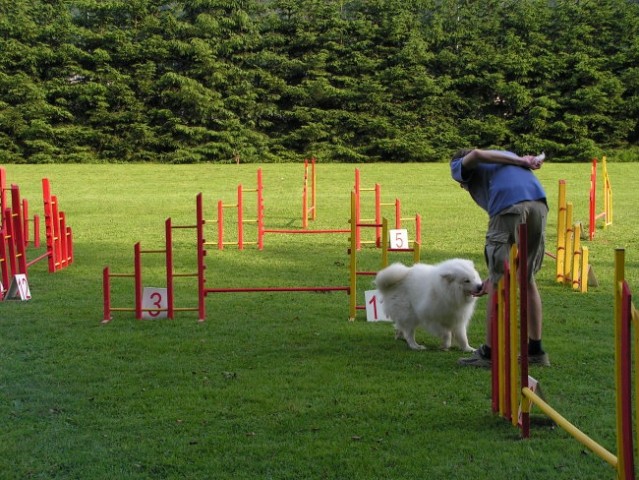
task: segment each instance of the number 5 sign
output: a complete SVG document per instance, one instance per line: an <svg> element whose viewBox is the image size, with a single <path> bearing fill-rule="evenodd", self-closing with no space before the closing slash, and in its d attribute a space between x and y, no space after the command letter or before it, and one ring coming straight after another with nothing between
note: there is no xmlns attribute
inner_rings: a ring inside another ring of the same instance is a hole
<svg viewBox="0 0 639 480"><path fill-rule="evenodd" d="M371 322L384 321L392 321L386 314L383 307L383 301L380 295L378 290L371 290L365 291L366 313L367 317L367 321Z"/></svg>
<svg viewBox="0 0 639 480"><path fill-rule="evenodd" d="M407 229L389 229L390 245L390 249L406 249L409 247L408 234Z"/></svg>
<svg viewBox="0 0 639 480"><path fill-rule="evenodd" d="M142 319L152 319L167 318L167 289L165 288L144 287L143 291L142 306Z"/></svg>

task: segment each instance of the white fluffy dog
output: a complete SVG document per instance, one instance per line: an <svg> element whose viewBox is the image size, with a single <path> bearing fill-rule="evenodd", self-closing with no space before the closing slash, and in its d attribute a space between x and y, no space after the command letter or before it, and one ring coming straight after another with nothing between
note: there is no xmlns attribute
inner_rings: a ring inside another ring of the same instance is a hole
<svg viewBox="0 0 639 480"><path fill-rule="evenodd" d="M385 313L395 322L396 338L403 338L411 349L416 350L426 349L423 345L418 344L415 339L415 330L419 326L434 335L442 339L442 349L449 349L453 338L462 351L469 352L474 350L469 344L467 338L467 328L475 307L476 299L475 295L482 291L482 281L471 260L454 258L435 265L419 264L408 267L400 263L395 263L378 272L375 279L375 284L381 295Z"/></svg>

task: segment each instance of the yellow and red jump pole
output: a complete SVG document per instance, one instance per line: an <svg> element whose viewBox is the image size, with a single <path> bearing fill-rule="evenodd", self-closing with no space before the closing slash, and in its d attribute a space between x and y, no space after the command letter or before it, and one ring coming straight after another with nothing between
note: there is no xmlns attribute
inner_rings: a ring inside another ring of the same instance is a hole
<svg viewBox="0 0 639 480"><path fill-rule="evenodd" d="M603 218L604 222L603 227L605 228L613 223L612 195L612 191L607 168L606 156L602 158L603 187L604 209L602 212L597 213L596 201L597 177L597 158L593 158L592 162L590 180L589 205L589 239L592 240L595 234L597 220Z"/></svg>
<svg viewBox="0 0 639 480"><path fill-rule="evenodd" d="M516 252L513 248L506 271L510 270L510 275L505 275L493 296L492 335L493 358L492 371L492 410L521 428L522 438L530 438L530 412L533 404L574 438L614 468L619 480L634 480L634 459L632 401L632 346L631 327L634 328L635 351L639 351L639 316L632 303L632 297L624 272L624 249L615 250L615 305L614 309L615 327L616 434L617 455L613 454L576 427L545 401L534 391L528 371L528 321L527 312L528 274L526 261L518 261L518 276L520 305L519 314L519 353L512 342L517 326L517 321L512 304L516 301L517 291L504 285L513 279ZM522 224L519 231L519 258L526 259L527 246L526 225ZM519 382L512 380L518 364L518 356L520 360ZM521 414L518 422L515 416L517 401L521 401ZM639 415L639 388L635 385L636 410ZM635 355L635 369L639 368L639 355Z"/></svg>
<svg viewBox="0 0 639 480"><path fill-rule="evenodd" d="M316 161L315 157L310 159L304 159L304 180L302 204L302 228L306 229L308 226L309 218L314 221L316 218L316 169L315 171ZM310 171L310 192L309 189L309 169ZM310 198L310 207L309 204L309 196Z"/></svg>

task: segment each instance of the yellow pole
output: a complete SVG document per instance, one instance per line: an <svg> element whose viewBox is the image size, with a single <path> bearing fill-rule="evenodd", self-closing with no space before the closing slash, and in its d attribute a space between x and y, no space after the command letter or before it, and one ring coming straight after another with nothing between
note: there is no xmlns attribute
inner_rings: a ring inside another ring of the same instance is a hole
<svg viewBox="0 0 639 480"><path fill-rule="evenodd" d="M518 328L519 324L517 302L517 247L514 243L511 248L509 262L511 275L510 288L508 293L510 300L509 304L510 306L510 380L511 418L511 422L515 428L518 424L518 418L517 414L519 401L519 370L518 366L519 348L519 341Z"/></svg>
<svg viewBox="0 0 639 480"><path fill-rule="evenodd" d="M559 180L558 209L557 232L556 266L556 280L559 284L564 282L564 264L566 241L566 185L565 180Z"/></svg>
<svg viewBox="0 0 639 480"><path fill-rule="evenodd" d="M580 292L585 294L588 290L589 272L589 252L588 247L584 246L582 248L581 271Z"/></svg>
<svg viewBox="0 0 639 480"><path fill-rule="evenodd" d="M634 341L635 372L639 372L639 316L633 305L632 320L632 325ZM639 426L639 382L637 382L635 376L635 425ZM637 434L635 447L637 450L638 455L639 453L639 428L637 426L636 436Z"/></svg>
<svg viewBox="0 0 639 480"><path fill-rule="evenodd" d="M350 278L349 301L349 321L354 321L356 316L357 288L357 237L356 192L352 190L351 195L351 206L350 225L351 229L350 234L350 245L349 254L350 260L349 264Z"/></svg>
<svg viewBox="0 0 639 480"><path fill-rule="evenodd" d="M381 242L382 254L382 258L381 267L382 269L388 266L388 259L389 237L388 220L384 217L382 220L382 237Z"/></svg>
<svg viewBox="0 0 639 480"><path fill-rule="evenodd" d="M567 420L530 389L525 386L522 390L522 395L535 405L559 426L598 456L616 469L618 465L617 457L586 435Z"/></svg>
<svg viewBox="0 0 639 480"><path fill-rule="evenodd" d="M311 170L311 185L312 183L311 192L311 197L312 213L311 211L312 216L312 220L316 220L317 215L316 206L316 174L315 167L316 159L312 157Z"/></svg>
<svg viewBox="0 0 639 480"><path fill-rule="evenodd" d="M573 213L573 206L572 202L567 202L566 215L566 241L564 253L565 254L564 265L564 275L563 279L564 283L570 282L572 278L571 270L572 266L573 240L574 240L572 223Z"/></svg>
<svg viewBox="0 0 639 480"><path fill-rule="evenodd" d="M607 226L612 224L612 195L608 173L607 167L606 156L603 156L602 159L603 181L604 189L603 195L604 199L604 230Z"/></svg>
<svg viewBox="0 0 639 480"><path fill-rule="evenodd" d="M505 337L505 312L503 307L504 305L504 280L502 276L498 283L498 289L497 293L498 297L497 336L497 345L493 345L493 348L496 348L498 353L498 363L499 371L498 382L499 402L498 409L499 415L503 417L505 413L505 390L506 384L505 380L506 376L505 359L505 345L504 341Z"/></svg>
<svg viewBox="0 0 639 480"><path fill-rule="evenodd" d="M572 258L572 288L577 291L579 288L580 280L583 284L584 278L584 274L583 270L580 271L582 257L581 240L581 227L579 223L576 223L573 228L573 233L574 241L573 239Z"/></svg>
<svg viewBox="0 0 639 480"><path fill-rule="evenodd" d="M620 346L621 339L622 317L622 287L625 276L625 250L619 248L615 250L614 271L615 278L614 287L614 324L615 346L615 374L616 396L616 420L617 442L617 450L620 460L617 470L619 479L624 476L623 453L623 439L622 435L623 423L622 413L623 401L621 393L622 371Z"/></svg>
<svg viewBox="0 0 639 480"><path fill-rule="evenodd" d="M413 261L414 263L418 263L420 262L421 250L421 244L416 242L414 244L413 250L414 248L413 255Z"/></svg>

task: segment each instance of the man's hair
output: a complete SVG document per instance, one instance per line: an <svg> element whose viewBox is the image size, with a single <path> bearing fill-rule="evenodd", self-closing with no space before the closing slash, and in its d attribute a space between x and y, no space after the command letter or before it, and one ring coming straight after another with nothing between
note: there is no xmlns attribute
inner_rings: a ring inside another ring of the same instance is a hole
<svg viewBox="0 0 639 480"><path fill-rule="evenodd" d="M464 157L466 155L472 151L472 149L463 149L459 150L452 156L451 161L455 160L456 159Z"/></svg>

